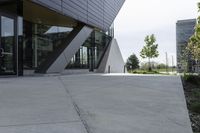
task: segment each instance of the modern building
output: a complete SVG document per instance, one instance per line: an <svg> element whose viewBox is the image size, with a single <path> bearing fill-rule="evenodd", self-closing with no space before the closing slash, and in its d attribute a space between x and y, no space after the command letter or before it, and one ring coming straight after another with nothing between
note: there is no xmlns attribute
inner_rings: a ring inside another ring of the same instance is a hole
<svg viewBox="0 0 200 133"><path fill-rule="evenodd" d="M125 0L0 0L0 75L21 75L29 73L59 73L65 71L71 72L78 71L105 72L124 72L124 62L116 40L114 37L114 28L113 23Z"/></svg>
<svg viewBox="0 0 200 133"><path fill-rule="evenodd" d="M184 51L184 50L186 47L188 43L190 37L194 34L194 30L196 22L196 19L190 19L186 20L181 20L177 21L176 26L176 40L177 56L177 71L179 72L183 72L185 70L188 72L194 72L195 70L194 64L196 62L189 57L187 58L188 62L184 62L183 60L184 56L183 57Z"/></svg>

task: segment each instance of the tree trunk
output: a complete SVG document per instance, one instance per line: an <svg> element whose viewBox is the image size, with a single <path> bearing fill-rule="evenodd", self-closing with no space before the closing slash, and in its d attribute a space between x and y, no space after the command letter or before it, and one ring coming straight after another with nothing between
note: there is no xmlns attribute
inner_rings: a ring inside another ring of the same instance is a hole
<svg viewBox="0 0 200 133"><path fill-rule="evenodd" d="M199 67L200 65L198 60L196 60L196 66L197 74L200 75Z"/></svg>
<svg viewBox="0 0 200 133"><path fill-rule="evenodd" d="M149 66L148 71L152 71L151 66L150 58L148 58L149 62Z"/></svg>

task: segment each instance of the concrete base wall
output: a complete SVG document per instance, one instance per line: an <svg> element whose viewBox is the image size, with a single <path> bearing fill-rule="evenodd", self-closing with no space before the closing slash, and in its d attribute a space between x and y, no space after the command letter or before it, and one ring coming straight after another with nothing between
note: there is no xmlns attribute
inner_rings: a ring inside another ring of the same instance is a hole
<svg viewBox="0 0 200 133"><path fill-rule="evenodd" d="M110 45L107 50L103 58L99 67L96 72L103 73L123 73L124 71L124 66L125 64L120 50L116 39L113 39L110 44Z"/></svg>

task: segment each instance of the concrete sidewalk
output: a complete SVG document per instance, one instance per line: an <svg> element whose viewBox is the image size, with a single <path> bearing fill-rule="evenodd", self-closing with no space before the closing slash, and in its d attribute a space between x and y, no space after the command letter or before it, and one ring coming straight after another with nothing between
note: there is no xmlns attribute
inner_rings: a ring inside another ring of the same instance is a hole
<svg viewBox="0 0 200 133"><path fill-rule="evenodd" d="M76 75L64 76L34 77L12 78L0 78L0 133L192 133L181 82L179 77L173 76L143 76L121 75L100 75Z"/></svg>
<svg viewBox="0 0 200 133"><path fill-rule="evenodd" d="M37 77L33 78L27 77L21 78L14 78L12 79L8 78L4 79L0 79L0 133L67 133L87 133L75 110L70 97L66 92L66 91L60 82L57 77Z"/></svg>

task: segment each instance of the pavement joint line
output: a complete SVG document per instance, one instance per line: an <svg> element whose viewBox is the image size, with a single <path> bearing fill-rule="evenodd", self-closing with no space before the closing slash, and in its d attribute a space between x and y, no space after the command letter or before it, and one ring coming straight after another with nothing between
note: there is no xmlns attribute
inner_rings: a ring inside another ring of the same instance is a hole
<svg viewBox="0 0 200 133"><path fill-rule="evenodd" d="M84 121L84 119L80 110L80 109L73 98L69 91L65 85L63 81L59 75L58 77L57 77L60 82L68 95L69 95L72 102L74 108L82 123L85 128L86 132L88 133L92 133L86 121L85 119Z"/></svg>
<svg viewBox="0 0 200 133"><path fill-rule="evenodd" d="M48 122L44 123L46 122L42 123L36 123L24 124L20 124L6 125L5 126L1 125L0 124L0 128L7 127L17 127L30 126L44 125L48 125L59 124L72 123L76 123L81 121L77 120L74 120L76 121L69 121L55 122Z"/></svg>

